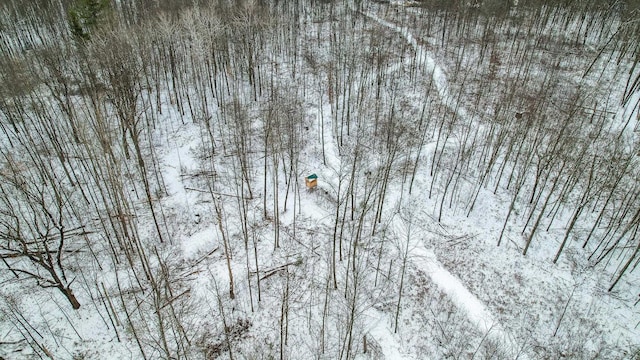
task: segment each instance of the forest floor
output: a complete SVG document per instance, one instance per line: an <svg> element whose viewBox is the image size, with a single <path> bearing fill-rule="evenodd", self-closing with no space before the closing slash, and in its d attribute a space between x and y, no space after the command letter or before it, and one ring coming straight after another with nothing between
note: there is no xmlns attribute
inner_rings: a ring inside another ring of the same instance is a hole
<svg viewBox="0 0 640 360"><path fill-rule="evenodd" d="M345 185L344 175L353 160L343 154L337 139L338 123L328 96L310 84L304 99L304 138L298 171L287 181L279 181L278 158L268 172L265 154L264 189L257 179L252 199L243 194L214 191L206 179L215 177L230 182L238 179L231 148L214 154L204 143L208 135L201 124L183 121L171 104L171 94L163 93L160 99L165 108L160 121L166 127L156 132L152 140L166 194L157 199L166 221L162 225L171 240L166 244L148 247L158 255L153 263L163 261L181 287L161 309L175 304L195 347L201 350L193 358L228 358L349 359L352 352L356 359L437 359L441 358L488 359L600 358L609 359L638 358L640 313L635 301L640 277L636 271L623 278L614 292L606 289L616 271L595 269L578 242L571 242L557 263L551 263L564 229L551 227L539 232L526 257L522 253L526 238L520 226L528 211L521 210L505 225L504 221L510 194L482 188L473 213L450 205L455 200L431 195L432 178L427 164L439 146L432 140L424 144L411 192L407 189L406 175L394 169L377 231L366 228L361 243L343 245L340 233L339 262L331 273L331 256L336 256L336 232L339 215L352 236L357 230L357 220L348 221L347 201L339 197ZM72 359L139 359L137 337L128 326L111 324L91 306L108 308L108 291L96 294L89 285L78 291L85 306L73 314L41 291L20 301L9 322L20 323L18 315L42 319L33 323L33 337ZM371 11L360 13L370 21L368 25L405 44L414 58L393 60L384 70L391 77L404 68L415 66L432 81L439 102L453 114L476 127L483 127L476 113L457 103L448 76L447 59L429 50L429 41L413 34L411 29L385 17L387 6L371 4ZM14 325L0 328L0 358L36 358ZM92 281L111 291L119 280L106 270L92 269ZM138 208L139 231L144 237L153 238L154 230L149 215ZM234 214L243 202L251 224L250 240L244 239L242 220ZM141 288L133 307L144 320L141 304L151 304L151 292ZM319 177L316 189L303 189L304 176L315 172ZM139 319L149 332L145 345L157 349L153 325ZM14 294L36 289L36 284L12 284ZM502 245L496 246L504 224L506 229ZM214 203L223 205L220 215L211 210ZM622 108L620 117L628 117L630 110ZM235 299L227 291L235 284ZM214 173L210 164L215 163L220 174ZM150 357L163 357L158 349ZM570 214L560 213L563 222ZM348 281L364 281L356 286Z"/></svg>

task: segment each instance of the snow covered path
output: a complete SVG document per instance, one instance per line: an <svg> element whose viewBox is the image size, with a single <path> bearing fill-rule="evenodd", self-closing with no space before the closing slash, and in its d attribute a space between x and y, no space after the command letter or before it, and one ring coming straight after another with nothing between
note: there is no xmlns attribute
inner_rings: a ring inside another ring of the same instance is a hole
<svg viewBox="0 0 640 360"><path fill-rule="evenodd" d="M386 21L373 14L361 12L365 16L376 21L380 24L393 30L401 34L414 49L416 53L416 65L424 67L425 71L432 74L433 82L440 97L442 102L451 110L457 114L460 118L467 119L471 116L463 106L457 106L455 102L455 97L450 95L446 74L443 68L437 64L434 58L430 56L428 50L423 46L418 44L416 38L412 35L407 27L400 27L392 23Z"/></svg>
<svg viewBox="0 0 640 360"><path fill-rule="evenodd" d="M491 313L483 303L465 287L463 283L446 269L437 259L436 255L425 246L421 237L413 236L409 238L410 262L418 269L425 272L438 287L442 291L449 297L458 308L465 312L470 322L489 339L498 344L505 355L512 359L528 359L513 336L496 321ZM396 235L401 238L407 238L404 222L396 215L393 220L392 225Z"/></svg>
<svg viewBox="0 0 640 360"><path fill-rule="evenodd" d="M512 359L523 359L527 358L513 336L496 321L491 313L483 303L464 286L461 281L449 272L437 259L433 251L426 248L422 240L414 237L409 239L411 252L411 261L419 269L427 273L433 282L455 303L457 307L465 312L470 322L499 345L504 353ZM363 12L364 15L389 28L401 34L416 51L416 64L424 67L426 71L432 74L434 84L443 103L463 119L469 119L470 115L464 107L455 105L453 98L450 94L445 72L423 46L419 45L415 38L406 27L401 27L381 19L373 14ZM402 220L397 216L393 222L393 227L401 237L404 231ZM393 353L384 353L389 358L396 358Z"/></svg>

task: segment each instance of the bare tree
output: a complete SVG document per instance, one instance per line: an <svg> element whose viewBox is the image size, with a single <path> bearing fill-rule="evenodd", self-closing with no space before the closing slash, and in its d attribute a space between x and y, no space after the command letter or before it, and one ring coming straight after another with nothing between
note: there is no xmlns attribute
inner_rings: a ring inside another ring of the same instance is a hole
<svg viewBox="0 0 640 360"><path fill-rule="evenodd" d="M2 184L0 184L0 199L4 209L1 214L0 238L2 242L0 246L0 254L6 267L18 278L25 277L36 281L38 285L44 288L56 288L66 298L74 309L80 309L80 304L71 288L74 277L67 273L66 258L69 254L69 238L81 228L75 227L77 223L67 208L69 197L63 190L50 187L45 179L30 178L25 169L20 169L16 163L9 165L13 167L11 177L2 174Z"/></svg>

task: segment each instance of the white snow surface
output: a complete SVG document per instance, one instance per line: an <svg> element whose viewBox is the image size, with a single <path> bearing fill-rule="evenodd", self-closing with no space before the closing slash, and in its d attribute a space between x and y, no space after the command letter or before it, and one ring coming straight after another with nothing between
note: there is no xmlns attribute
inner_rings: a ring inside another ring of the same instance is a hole
<svg viewBox="0 0 640 360"><path fill-rule="evenodd" d="M511 359L528 359L529 355L513 334L501 324L499 313L493 314L479 295L474 294L473 285L483 288L484 284L465 283L448 269L443 259L438 259L437 250L427 233L413 230L409 236L403 219L397 214L392 216L390 227L397 239L407 239L408 243L410 267L424 273L480 333L499 345L501 351ZM215 251L219 241L218 229L210 222L200 226L199 202L203 200L194 189L188 189L184 180L185 175L199 172L199 165L193 151L200 146L197 127L187 125L167 135L167 152L161 155L162 171L168 194L163 205L169 208L175 207L183 218L190 220L179 242L179 248L186 260L202 259ZM365 335L374 339L385 359L418 359L423 357L414 353L404 337L415 328L402 328L395 334L391 313L370 306L361 313ZM456 104L446 77L446 70L411 33L408 28L396 25L370 13L362 13L381 25L401 35L414 49L417 63L426 73L431 75L440 100L444 104L459 117L472 124L475 119L464 107ZM315 119L317 132L321 133L319 125L323 118L326 159L326 166L305 165L305 169L319 173L319 188L336 192L339 182L339 174L344 171L338 144L335 139L335 125L330 105L325 97L317 109L312 108L307 111ZM301 206L304 214L325 228L332 228L332 215L322 202L310 197L303 197ZM134 358L135 347L132 342L116 343L112 341L100 345L104 358ZM470 218L468 222L455 228L463 232L484 231L488 234L495 231L496 223L473 223L481 220ZM208 274L194 281L192 293L207 299L211 280ZM238 279L246 274L243 256L239 253L233 267ZM620 123L629 118L637 116L638 109L628 106L617 114ZM209 268L209 273L228 281L222 261ZM275 259L279 253L274 252L262 258L262 268L279 265ZM544 266L530 258L517 258L512 262L523 267ZM477 205L478 212L494 212L493 203L480 201ZM263 323L255 321L254 325L268 327L270 332L275 325L271 317ZM101 322L95 316L91 319L83 319L82 323L85 328ZM282 214L281 219L285 225L292 220L295 210ZM387 74L397 71L403 63L396 62L386 68ZM434 150L434 143L424 145L424 156L430 156ZM566 276L569 289L573 278L559 270L555 280ZM239 301L234 303L238 310L248 313L247 305ZM536 272L536 281L544 281L546 268ZM426 196L418 192L407 202L424 200ZM241 294L238 298L248 298L246 287L235 290ZM267 300L261 306L267 308L280 298ZM113 336L104 332L94 336L105 338ZM509 251L509 241L505 241L504 252ZM275 316L258 312L257 317ZM593 300L591 305L597 308L599 300ZM290 358L298 358L293 348ZM396 0L396 4L406 4L410 2ZM424 226L442 226L433 222ZM635 105L637 97L629 102ZM459 220L453 215L451 222ZM399 195L393 192L389 198ZM356 354L357 359L364 357ZM620 332L629 330L620 328ZM506 266L516 266L510 263Z"/></svg>
<svg viewBox="0 0 640 360"><path fill-rule="evenodd" d="M366 330L376 341L384 355L385 359L394 360L412 360L417 358L404 352L396 334L393 333L390 319L384 314L370 307L365 313L364 316L367 320L368 326Z"/></svg>

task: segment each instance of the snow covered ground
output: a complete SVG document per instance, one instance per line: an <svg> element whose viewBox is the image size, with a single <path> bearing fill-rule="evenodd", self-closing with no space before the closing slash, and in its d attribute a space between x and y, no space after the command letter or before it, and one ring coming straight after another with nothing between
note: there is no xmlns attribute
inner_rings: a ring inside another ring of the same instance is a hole
<svg viewBox="0 0 640 360"><path fill-rule="evenodd" d="M297 26L307 31L297 34L288 22L275 37L295 48L295 59L283 49L267 54L270 42L259 42L262 53L247 55L253 49L236 44L239 55L213 59L226 69L207 80L217 84L205 110L197 83L176 91L167 77L156 99L146 87L140 98L152 111L159 106L153 128L143 131L159 225L154 226L136 170L136 160L122 157L122 187L128 212L133 250L116 263L98 224L117 217L88 211L95 218L87 241L95 242L99 261L78 257L70 270L84 269L72 283L83 306L77 311L68 310L59 295L30 283L7 280L0 309L0 356L5 358L134 359L144 358L419 359L462 358L528 359L541 358L633 358L638 356L640 315L635 300L639 275L630 271L614 292L606 289L620 266L596 267L576 241L571 241L557 264L551 262L571 214L560 206L543 219L561 219L544 231L539 231L526 257L521 255L527 233L520 228L536 205L518 207L510 221L504 221L513 191L503 184L479 184L473 212L463 198L475 194L478 173L457 171L456 158L486 150L474 141L499 126L485 118L494 110L475 107L485 99L475 97L476 81L486 73L476 72L465 88L453 68L475 60L438 46L438 42L418 31L425 10L365 2L332 8L307 9ZM637 117L636 95L626 107L619 107L608 131L616 132L626 121ZM205 51L178 60L198 82L190 68ZM304 189L304 175L318 174L318 188ZM201 35L195 29L180 41L189 42ZM504 224L505 239L500 247L495 246ZM444 186L461 184L449 197ZM180 21L201 21L204 17L186 17ZM623 133L631 137L635 121ZM456 119L448 130L444 118ZM390 2L394 5L418 5L412 2ZM189 112L177 108L181 98ZM21 292L35 295L18 300ZM166 241L158 243L157 234L162 233ZM471 142L467 152L458 149ZM252 70L251 60L261 64ZM439 172L432 170L442 160Z"/></svg>

